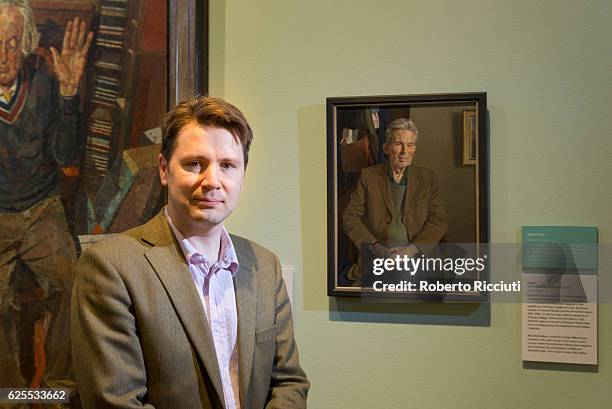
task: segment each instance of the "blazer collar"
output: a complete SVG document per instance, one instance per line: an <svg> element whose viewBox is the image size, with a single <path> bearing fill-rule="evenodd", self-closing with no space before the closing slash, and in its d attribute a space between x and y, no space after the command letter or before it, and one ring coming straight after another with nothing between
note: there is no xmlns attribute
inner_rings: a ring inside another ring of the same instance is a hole
<svg viewBox="0 0 612 409"><path fill-rule="evenodd" d="M214 341L199 298L180 248L162 211L143 227L141 239L154 246L146 252L146 256L162 282L188 335L194 346L212 382L221 402L224 406L222 383L214 346ZM241 402L246 402L253 362L257 303L257 286L253 274L256 259L249 241L230 234L240 266L234 277L234 283L237 307L238 323L238 337L237 341L239 365L239 386Z"/></svg>
<svg viewBox="0 0 612 409"><path fill-rule="evenodd" d="M231 235L234 244L239 264L239 268L234 277L234 283L236 298L238 318L238 332L239 380L240 399L243 403L247 397L253 363L255 339L255 332L257 308L257 283L254 277L254 269L255 257L248 241L236 236Z"/></svg>
<svg viewBox="0 0 612 409"><path fill-rule="evenodd" d="M404 199L404 209L408 208L412 203L416 197L416 193L420 183L421 178L417 169L413 166L408 176L407 183L407 187Z"/></svg>
<svg viewBox="0 0 612 409"><path fill-rule="evenodd" d="M141 238L153 246L145 254L163 285L189 338L207 373L217 393L220 403L224 406L223 391L219 367L217 361L213 338L203 310L202 304L181 251L162 212L160 213L143 226Z"/></svg>
<svg viewBox="0 0 612 409"><path fill-rule="evenodd" d="M381 164L377 166L377 172L378 184L381 190L381 196L383 199L384 204L390 216L393 213L390 192L388 177L386 168L386 164Z"/></svg>

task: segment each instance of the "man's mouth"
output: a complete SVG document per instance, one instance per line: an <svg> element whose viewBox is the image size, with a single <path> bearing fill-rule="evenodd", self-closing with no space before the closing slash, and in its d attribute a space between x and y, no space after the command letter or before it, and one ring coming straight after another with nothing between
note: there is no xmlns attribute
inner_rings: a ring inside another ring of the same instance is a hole
<svg viewBox="0 0 612 409"><path fill-rule="evenodd" d="M209 198L206 197L202 198L195 198L193 199L196 203L197 204L201 206L214 206L218 205L222 203L222 200L217 198Z"/></svg>

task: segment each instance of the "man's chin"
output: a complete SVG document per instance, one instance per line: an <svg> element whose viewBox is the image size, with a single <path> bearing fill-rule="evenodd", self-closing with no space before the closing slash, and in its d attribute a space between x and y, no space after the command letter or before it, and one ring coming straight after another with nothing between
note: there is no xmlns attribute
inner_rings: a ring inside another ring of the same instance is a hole
<svg viewBox="0 0 612 409"><path fill-rule="evenodd" d="M197 224L203 226L213 227L217 225L222 224L226 217L227 217L224 213L214 209L199 209L192 213L192 220Z"/></svg>

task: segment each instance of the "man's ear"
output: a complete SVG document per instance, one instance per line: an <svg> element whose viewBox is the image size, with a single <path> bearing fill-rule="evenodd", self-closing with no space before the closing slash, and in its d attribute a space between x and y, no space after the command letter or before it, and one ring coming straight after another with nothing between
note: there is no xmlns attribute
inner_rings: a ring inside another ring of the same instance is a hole
<svg viewBox="0 0 612 409"><path fill-rule="evenodd" d="M168 185L168 163L164 156L160 153L158 157L159 169L160 179L161 183L164 187Z"/></svg>

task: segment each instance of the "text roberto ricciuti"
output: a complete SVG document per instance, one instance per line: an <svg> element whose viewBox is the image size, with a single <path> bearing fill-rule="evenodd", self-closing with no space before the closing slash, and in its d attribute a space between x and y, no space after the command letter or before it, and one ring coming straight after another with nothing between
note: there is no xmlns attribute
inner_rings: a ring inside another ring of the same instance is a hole
<svg viewBox="0 0 612 409"><path fill-rule="evenodd" d="M380 276L386 272L405 272L413 276L418 272L452 273L458 276L462 276L466 273L475 272L482 272L486 266L487 255L476 258L465 257L461 258L451 258L427 257L423 255L416 257L410 257L406 255L398 255L394 257L373 259L372 272L375 276ZM451 283L438 281L433 281L432 277L427 280L414 281L402 280L393 283L377 280L373 282L373 290L379 292L470 292L474 291L481 292L520 292L521 288L520 280L508 283L502 282L491 282L484 280L467 280Z"/></svg>

